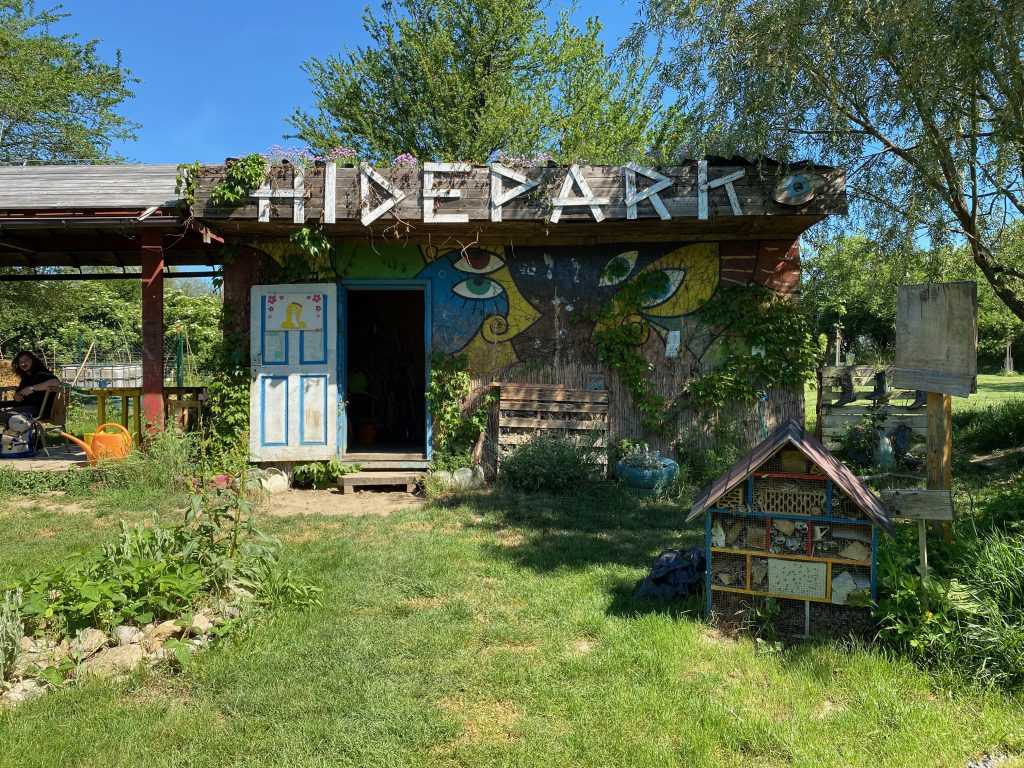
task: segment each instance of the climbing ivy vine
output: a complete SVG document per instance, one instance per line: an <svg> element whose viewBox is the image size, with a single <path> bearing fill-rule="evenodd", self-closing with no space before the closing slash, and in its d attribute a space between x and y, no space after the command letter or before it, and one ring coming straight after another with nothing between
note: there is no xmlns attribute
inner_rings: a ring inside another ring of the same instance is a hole
<svg viewBox="0 0 1024 768"><path fill-rule="evenodd" d="M266 159L262 154L250 154L227 163L226 177L211 190L210 201L214 206L225 207L232 207L237 206L246 200L250 195L251 191L260 187L267 176Z"/></svg>
<svg viewBox="0 0 1024 768"><path fill-rule="evenodd" d="M720 357L715 369L692 380L684 388L683 397L688 406L719 410L728 402L743 403L754 402L763 390L783 386L800 387L814 374L824 350L822 339L814 340L809 327L796 302L775 294L760 284L720 289L716 296L699 310L699 316L717 338L717 347Z"/></svg>

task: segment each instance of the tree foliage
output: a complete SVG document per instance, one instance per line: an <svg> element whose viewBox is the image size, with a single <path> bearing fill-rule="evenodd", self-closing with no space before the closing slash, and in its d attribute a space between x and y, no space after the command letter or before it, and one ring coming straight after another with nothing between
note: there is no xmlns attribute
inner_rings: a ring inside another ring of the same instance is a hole
<svg viewBox="0 0 1024 768"><path fill-rule="evenodd" d="M36 11L32 3L21 0L0 0L0 163L35 161L108 160L112 140L133 138L136 125L117 113L122 102L133 95L129 84L136 82L122 65L119 50L114 64L104 63L98 54L96 41L80 42L75 34L52 34L49 28L69 16L57 10Z"/></svg>
<svg viewBox="0 0 1024 768"><path fill-rule="evenodd" d="M141 284L135 279L51 283L43 281L0 283L0 305L5 309L0 315L0 356L10 359L20 349L33 350L50 361L55 359L62 364L78 363L92 344L94 360L124 363L140 361L142 325L141 320ZM187 337L190 354L189 367L207 373L214 370L221 345L220 319L222 302L218 296L198 291L196 285L185 285L186 290L171 288L165 292L165 347L173 350L173 340L179 331Z"/></svg>
<svg viewBox="0 0 1024 768"><path fill-rule="evenodd" d="M756 4L745 0L645 0L646 20L634 30L631 45L639 47L650 33L671 41L660 73L664 84L677 89L693 120L697 148L722 153L738 149L748 156L767 154L787 161L802 158L849 167L850 190L880 243L910 247L927 231L934 246L952 240L967 243L970 255L995 293L1018 317L1024 319L1024 271L1003 259L1001 239L1006 223L1024 216L1024 9L1017 0L782 0Z"/></svg>
<svg viewBox="0 0 1024 768"><path fill-rule="evenodd" d="M564 9L549 29L543 0L399 0L384 3L379 14L366 7L362 20L372 44L323 59L313 58L304 64L318 103L314 113L297 110L289 120L299 137L322 152L340 146L355 148L364 160L386 161L407 152L421 159L485 161L499 151L515 156L547 151L560 159L616 162L634 157L650 145L652 132L661 124L658 105L647 94L652 65L639 56L612 67L598 36L600 25L593 17L582 30L573 25Z"/></svg>
<svg viewBox="0 0 1024 768"><path fill-rule="evenodd" d="M835 327L841 327L844 341L841 352L852 351L860 360L891 362L895 352L896 305L899 285L938 281L971 280L979 282L978 336L980 361L993 369L1002 364L1007 344L1024 345L1024 325L995 294L971 259L968 246L962 245L922 250L892 252L870 238L858 235L827 239L803 258L804 278L802 305L815 335L826 334L834 354ZM1003 257L1012 263L1024 263L1024 231L1017 226L1002 239L1006 250Z"/></svg>

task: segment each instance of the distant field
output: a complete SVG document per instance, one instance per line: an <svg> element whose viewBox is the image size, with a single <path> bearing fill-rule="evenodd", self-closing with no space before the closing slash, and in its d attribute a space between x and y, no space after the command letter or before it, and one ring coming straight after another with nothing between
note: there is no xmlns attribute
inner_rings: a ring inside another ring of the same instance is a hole
<svg viewBox="0 0 1024 768"><path fill-rule="evenodd" d="M995 404L1016 397L1024 397L1024 375L1016 374L1004 375L978 375L978 392L968 398L952 397L952 406L954 411L968 410ZM805 388L805 413L807 427L812 430L816 422L816 389L808 384Z"/></svg>

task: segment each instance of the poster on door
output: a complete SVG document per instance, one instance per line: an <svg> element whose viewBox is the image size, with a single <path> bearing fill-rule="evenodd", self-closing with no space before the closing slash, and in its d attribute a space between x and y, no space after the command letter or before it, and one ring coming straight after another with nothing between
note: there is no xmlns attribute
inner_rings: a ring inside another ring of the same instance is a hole
<svg viewBox="0 0 1024 768"><path fill-rule="evenodd" d="M315 331L323 329L323 295L318 293L305 294L279 293L265 296L264 324L266 332L285 331Z"/></svg>

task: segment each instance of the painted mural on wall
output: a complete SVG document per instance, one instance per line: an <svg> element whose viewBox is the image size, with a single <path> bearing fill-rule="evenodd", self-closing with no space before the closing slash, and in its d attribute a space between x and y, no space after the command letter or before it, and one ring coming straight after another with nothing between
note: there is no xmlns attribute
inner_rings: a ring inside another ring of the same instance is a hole
<svg viewBox="0 0 1024 768"><path fill-rule="evenodd" d="M644 320L651 329L642 350L654 364L674 357L683 363L698 361L706 350L699 344L703 330L693 314L712 297L720 284L756 280L757 243L751 243L751 254L738 254L734 245L723 255L719 243L616 245L569 247L470 247L466 249L413 245L335 243L330 269L337 279L414 279L430 281L433 351L468 355L472 371L481 375L519 363L597 362L591 339L595 326L591 315L608 301L613 301L622 287L655 270L664 274L664 290L644 303L636 320ZM298 257L294 246L285 240L257 245L279 262Z"/></svg>

